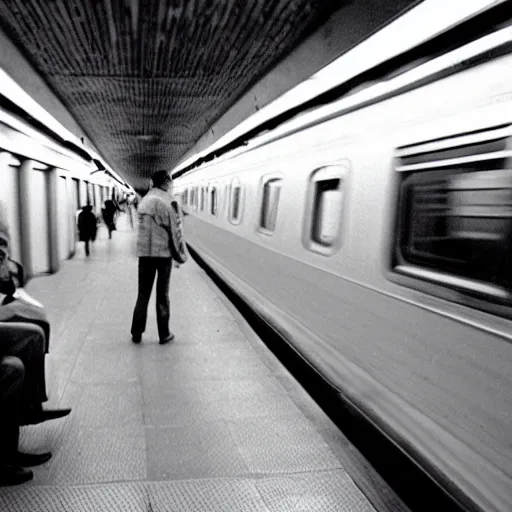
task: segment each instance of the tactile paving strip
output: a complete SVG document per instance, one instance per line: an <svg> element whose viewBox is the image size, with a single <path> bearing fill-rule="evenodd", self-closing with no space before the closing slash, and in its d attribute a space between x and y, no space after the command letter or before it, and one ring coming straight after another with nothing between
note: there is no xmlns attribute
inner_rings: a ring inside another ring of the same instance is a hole
<svg viewBox="0 0 512 512"><path fill-rule="evenodd" d="M270 512L370 512L374 509L365 497L349 478L344 471L332 471L328 472L313 473L257 480L255 484L263 497L264 501Z"/></svg>
<svg viewBox="0 0 512 512"><path fill-rule="evenodd" d="M188 512L267 512L268 510L261 496L258 492L253 482L241 479L239 480L213 480L191 481L179 483L156 484L148 486L152 512L167 512L171 511Z"/></svg>
<svg viewBox="0 0 512 512"><path fill-rule="evenodd" d="M75 425L69 425L66 434L66 441L59 451L53 462L50 483L56 485L68 485L117 481L144 480L146 476L146 448L144 427L136 426L94 429L82 428Z"/></svg>
<svg viewBox="0 0 512 512"><path fill-rule="evenodd" d="M233 421L229 422L229 427L232 432L241 453L251 472L257 474L292 473L340 468L340 463L332 451L312 425L305 418L295 415L287 417L272 418L264 417L255 422L251 420Z"/></svg>
<svg viewBox="0 0 512 512"><path fill-rule="evenodd" d="M234 479L221 478L167 482L135 482L106 484L89 486L53 487L30 487L0 488L0 511L5 512L196 512L374 512L373 508L343 471L331 471L301 475L279 476L261 479L238 478Z"/></svg>
<svg viewBox="0 0 512 512"><path fill-rule="evenodd" d="M131 484L121 484L84 487L20 487L4 489L0 488L0 511L5 512L147 512L149 499L144 485Z"/></svg>

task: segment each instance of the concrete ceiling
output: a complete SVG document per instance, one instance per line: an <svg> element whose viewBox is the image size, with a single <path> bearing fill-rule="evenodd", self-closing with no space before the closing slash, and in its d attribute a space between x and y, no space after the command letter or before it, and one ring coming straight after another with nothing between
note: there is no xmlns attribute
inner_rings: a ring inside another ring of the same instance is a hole
<svg viewBox="0 0 512 512"><path fill-rule="evenodd" d="M172 169L208 130L253 86L267 76L300 45L327 25L329 34L321 41L327 50L300 54L294 65L303 69L278 85L269 83L272 91L260 100L258 108L305 78L389 21L418 0L348 0L344 1L324 0L0 0L0 27L45 81L70 112L114 170L136 188L145 188L152 172L161 168ZM239 116L233 115L223 125L224 133L251 114L242 108Z"/></svg>

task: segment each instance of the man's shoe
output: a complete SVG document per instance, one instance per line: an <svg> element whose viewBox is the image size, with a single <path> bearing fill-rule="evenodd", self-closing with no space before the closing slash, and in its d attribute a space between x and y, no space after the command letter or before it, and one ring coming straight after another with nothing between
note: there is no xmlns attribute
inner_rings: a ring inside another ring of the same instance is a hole
<svg viewBox="0 0 512 512"><path fill-rule="evenodd" d="M52 455L50 452L43 453L37 454L24 453L18 451L15 457L15 460L18 465L22 467L32 467L41 465L47 462L51 459Z"/></svg>
<svg viewBox="0 0 512 512"><path fill-rule="evenodd" d="M159 344L164 345L162 344L166 344L173 340L175 336L174 335L173 333L170 333L168 336L162 339L160 339Z"/></svg>
<svg viewBox="0 0 512 512"><path fill-rule="evenodd" d="M21 414L19 424L20 426L33 425L38 424L43 422L60 418L64 417L70 414L72 408L58 409L53 409L45 410L41 409L33 411L29 411L25 414Z"/></svg>
<svg viewBox="0 0 512 512"><path fill-rule="evenodd" d="M141 342L142 336L143 335L137 334L139 335L134 334L133 333L132 338L133 343L138 344Z"/></svg>
<svg viewBox="0 0 512 512"><path fill-rule="evenodd" d="M22 467L18 465L10 464L2 464L0 467L0 486L7 486L18 485L26 482L33 479L33 472Z"/></svg>

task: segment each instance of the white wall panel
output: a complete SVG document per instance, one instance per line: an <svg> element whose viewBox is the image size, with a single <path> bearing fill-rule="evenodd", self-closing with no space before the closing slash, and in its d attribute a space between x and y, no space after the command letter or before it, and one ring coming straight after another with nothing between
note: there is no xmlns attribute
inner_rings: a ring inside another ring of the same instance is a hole
<svg viewBox="0 0 512 512"><path fill-rule="evenodd" d="M11 165L15 160L8 152L1 152L0 157L0 197L6 217L6 221L8 225L10 234L11 254L11 258L17 261L21 261L20 237L18 181L18 167Z"/></svg>
<svg viewBox="0 0 512 512"><path fill-rule="evenodd" d="M68 185L66 177L59 176L57 184L57 195L58 209L57 207L58 217L57 221L58 227L59 259L64 260L68 258L69 252L69 238L70 234L69 225L69 204L67 187Z"/></svg>
<svg viewBox="0 0 512 512"><path fill-rule="evenodd" d="M85 206L87 203L87 186L86 184L83 180L79 180L79 205L77 206L81 207Z"/></svg>
<svg viewBox="0 0 512 512"><path fill-rule="evenodd" d="M33 270L35 274L48 272L50 268L49 255L49 232L47 206L47 186L45 172L41 170L31 169L30 173L29 184L30 224L30 238L32 257Z"/></svg>
<svg viewBox="0 0 512 512"><path fill-rule="evenodd" d="M95 184L94 186L93 184L94 192L94 212L97 216L100 215L101 211L101 206L102 204L101 199L100 186Z"/></svg>
<svg viewBox="0 0 512 512"><path fill-rule="evenodd" d="M78 180L72 178L69 183L69 239L69 249L72 253L75 249L75 245L77 241L77 229L76 225L78 205L78 197L79 189Z"/></svg>

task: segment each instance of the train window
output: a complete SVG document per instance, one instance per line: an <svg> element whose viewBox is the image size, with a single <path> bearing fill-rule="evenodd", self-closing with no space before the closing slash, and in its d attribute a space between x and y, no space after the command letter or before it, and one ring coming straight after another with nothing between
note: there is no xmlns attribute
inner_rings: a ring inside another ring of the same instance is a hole
<svg viewBox="0 0 512 512"><path fill-rule="evenodd" d="M343 193L340 187L341 179L333 179L331 180L326 180L316 183L315 199L311 237L316 242L325 246L332 246L338 235L340 224L340 218Z"/></svg>
<svg viewBox="0 0 512 512"><path fill-rule="evenodd" d="M433 142L422 150L421 146L399 151L398 168L401 175L393 265L395 272L454 289L482 299L512 305L512 170L506 168L506 159L511 153L507 148L507 138L501 129L478 134L472 144L469 135L461 136L457 145L457 139L448 146L445 140L440 149L432 150Z"/></svg>
<svg viewBox="0 0 512 512"><path fill-rule="evenodd" d="M309 183L303 237L303 243L307 249L326 255L330 255L336 252L340 245L341 239L342 216L344 201L344 187L348 172L348 165L331 165L318 169L312 173Z"/></svg>
<svg viewBox="0 0 512 512"><path fill-rule="evenodd" d="M213 186L210 191L210 211L211 215L217 215L218 202L217 187Z"/></svg>
<svg viewBox="0 0 512 512"><path fill-rule="evenodd" d="M229 216L230 220L233 224L239 224L241 220L242 208L242 187L240 182L238 178L236 178L231 182L230 197L230 212Z"/></svg>
<svg viewBox="0 0 512 512"><path fill-rule="evenodd" d="M280 196L282 184L282 179L277 177L273 177L265 179L263 187L262 205L260 219L260 227L265 231L270 233L275 230Z"/></svg>

